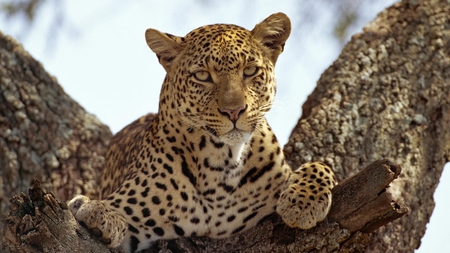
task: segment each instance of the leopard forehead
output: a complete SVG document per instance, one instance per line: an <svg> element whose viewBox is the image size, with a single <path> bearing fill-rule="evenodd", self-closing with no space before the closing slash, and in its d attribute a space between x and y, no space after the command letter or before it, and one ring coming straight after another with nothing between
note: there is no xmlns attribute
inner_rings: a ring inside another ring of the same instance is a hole
<svg viewBox="0 0 450 253"><path fill-rule="evenodd" d="M241 39L245 39L251 35L250 31L242 27L236 25L228 24L213 24L211 25L206 25L195 29L188 33L185 37L186 40L194 39L194 40L198 41L198 39L206 39L210 38L215 35L220 35L224 34L228 35L231 40L235 37L239 37Z"/></svg>
<svg viewBox="0 0 450 253"><path fill-rule="evenodd" d="M227 72L231 70L256 61L263 61L261 52L258 51L258 46L254 40L251 32L246 29L235 25L219 24L200 27L193 30L184 37L186 47L185 51L187 56L193 57L193 61L189 62L191 66L212 64L215 71L218 72L222 71Z"/></svg>

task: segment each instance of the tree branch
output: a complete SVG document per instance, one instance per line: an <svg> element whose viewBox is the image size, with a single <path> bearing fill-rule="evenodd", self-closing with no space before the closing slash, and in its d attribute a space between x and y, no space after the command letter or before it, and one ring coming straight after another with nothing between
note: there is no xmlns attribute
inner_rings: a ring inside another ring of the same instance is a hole
<svg viewBox="0 0 450 253"><path fill-rule="evenodd" d="M333 191L334 203L330 212L329 220L310 230L304 231L287 227L276 213L270 216L258 226L242 234L229 238L218 240L203 237L183 238L167 242L159 241L149 252L258 252L312 252L323 249L327 251L340 250L348 246L348 240L359 231L367 233L407 213L407 208L397 203L386 191L390 183L397 177L401 170L399 166L391 164L388 160L381 160L374 163L336 187ZM67 205L55 198L54 194L44 192L38 180L33 182L28 195L14 196L12 200L13 210L6 219L6 231L4 239L5 249L12 251L24 250L28 252L84 252L88 249L93 252L109 252L99 241L94 241L85 229L80 227L67 209ZM357 233L358 237L368 237L366 234Z"/></svg>
<svg viewBox="0 0 450 253"><path fill-rule="evenodd" d="M333 205L328 217L332 220L338 221L341 227L348 229L351 232L359 231L369 233L391 221L403 216L408 211L406 207L397 200L394 200L388 187L391 182L398 177L401 171L400 166L392 164L389 160L380 160L371 164L357 174L347 179L333 189Z"/></svg>

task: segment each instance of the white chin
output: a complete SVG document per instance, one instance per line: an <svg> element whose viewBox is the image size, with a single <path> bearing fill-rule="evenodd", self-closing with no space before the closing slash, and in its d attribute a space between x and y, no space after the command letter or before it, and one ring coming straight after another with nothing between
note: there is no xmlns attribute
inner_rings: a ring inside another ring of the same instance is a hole
<svg viewBox="0 0 450 253"><path fill-rule="evenodd" d="M221 140L229 145L236 145L245 143L249 138L250 138L251 134L250 132L246 132L239 130L236 128L221 136L220 137Z"/></svg>

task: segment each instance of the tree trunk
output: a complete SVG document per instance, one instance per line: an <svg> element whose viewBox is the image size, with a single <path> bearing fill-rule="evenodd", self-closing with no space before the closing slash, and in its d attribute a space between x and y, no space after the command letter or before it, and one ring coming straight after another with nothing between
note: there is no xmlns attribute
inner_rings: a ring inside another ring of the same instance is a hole
<svg viewBox="0 0 450 253"><path fill-rule="evenodd" d="M434 206L433 194L438 184L444 166L450 154L450 6L447 1L430 0L426 1L403 1L380 13L376 19L365 27L362 33L353 36L351 42L346 45L338 59L324 72L315 89L303 106L303 114L284 149L288 160L293 167L312 160L323 160L332 165L339 178L345 178L355 173L354 169L380 158L386 157L391 158L394 163L401 164L403 171L399 178L391 186L392 191L397 199L402 199L411 207L411 212L406 216L377 230L374 234L367 252L410 252L419 247Z"/></svg>
<svg viewBox="0 0 450 253"><path fill-rule="evenodd" d="M222 240L203 238L184 238L168 242L160 241L152 252L212 252L268 252L272 251L289 252L339 251L344 252L411 252L419 246L434 205L432 197L450 150L450 6L444 0L410 1L405 0L385 10L359 34L354 36L331 67L324 72L315 89L303 106L303 114L284 149L288 161L294 168L307 161L324 161L332 165L340 180L355 175L333 190L334 202L328 221L311 230L302 231L286 227L276 215L271 216L256 228L237 236ZM11 207L7 200L30 186L31 179L37 178L45 189L53 191L55 196L39 191L38 184L34 183L29 197L22 195L13 199L13 210L5 222L4 250L23 252L43 252L54 249L79 252L63 240L75 241L89 236L66 216L65 205L54 198L66 200L77 194L97 195L95 188L99 170L102 166L106 147L111 135L108 129L67 96L53 78L13 40L0 34L0 165L1 171L0 210L4 215ZM54 232L50 224L56 221L69 225L66 232ZM370 233L373 229L406 213L404 203L410 207L409 214ZM51 243L61 243L61 247L43 246L46 238L59 238ZM389 158L392 163L382 159L358 174L358 170L381 158ZM399 168L393 164L401 164L403 171L399 174ZM89 251L88 246L82 246L83 253ZM68 235L64 237L51 236L58 234ZM387 185L398 175L387 190ZM363 221L361 225L356 225L356 221ZM95 242L85 244L94 246Z"/></svg>
<svg viewBox="0 0 450 253"><path fill-rule="evenodd" d="M98 179L100 170L103 166L107 146L112 135L108 127L104 125L95 117L89 114L78 104L69 97L58 84L55 78L46 73L41 64L32 58L17 41L0 33L0 185L0 211L2 215L0 225L0 239L4 235L4 217L11 208L10 199L13 195L28 191L32 179L38 179L46 189L54 192L57 198L67 200L78 194L86 194L95 198L97 194Z"/></svg>

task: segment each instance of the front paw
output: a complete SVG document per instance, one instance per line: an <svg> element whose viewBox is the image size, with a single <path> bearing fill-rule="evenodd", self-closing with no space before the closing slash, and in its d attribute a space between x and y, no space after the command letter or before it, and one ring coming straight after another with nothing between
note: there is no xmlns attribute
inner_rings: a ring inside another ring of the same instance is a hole
<svg viewBox="0 0 450 253"><path fill-rule="evenodd" d="M84 226L87 227L90 232L100 239L100 241L110 248L114 248L120 246L123 241L126 232L127 226L125 218L117 212L106 207L102 201L96 200L91 200L85 196L79 195L72 199L68 204L69 209L77 220Z"/></svg>
<svg viewBox="0 0 450 253"><path fill-rule="evenodd" d="M331 190L336 184L332 170L323 163L308 163L303 165L290 176L288 183L288 188L282 192L277 205L277 211L285 223L291 227L297 227L303 229L309 229L315 226L318 222L323 221L328 213L331 206Z"/></svg>

